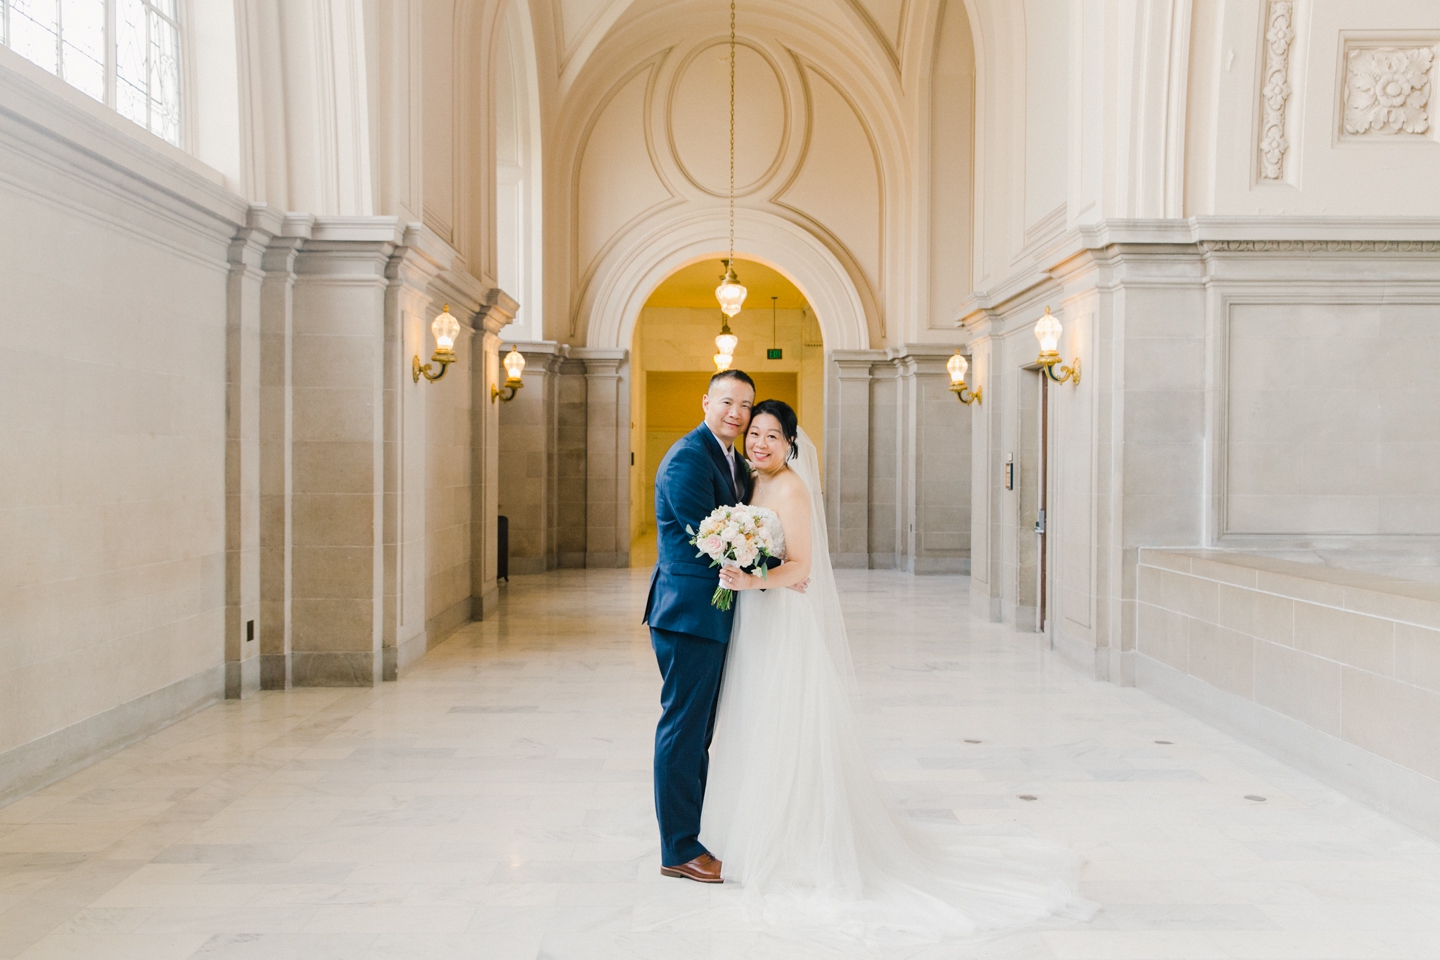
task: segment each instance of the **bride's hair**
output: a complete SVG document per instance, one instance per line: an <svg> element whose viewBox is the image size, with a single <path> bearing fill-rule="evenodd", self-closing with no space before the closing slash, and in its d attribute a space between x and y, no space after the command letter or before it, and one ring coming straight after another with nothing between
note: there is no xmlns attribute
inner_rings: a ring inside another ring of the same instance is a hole
<svg viewBox="0 0 1440 960"><path fill-rule="evenodd" d="M782 432L791 448L786 460L794 460L798 455L797 437L798 433L798 419L793 409L786 403L777 399L766 399L754 405L751 411L751 422L761 414L769 414L779 422Z"/></svg>

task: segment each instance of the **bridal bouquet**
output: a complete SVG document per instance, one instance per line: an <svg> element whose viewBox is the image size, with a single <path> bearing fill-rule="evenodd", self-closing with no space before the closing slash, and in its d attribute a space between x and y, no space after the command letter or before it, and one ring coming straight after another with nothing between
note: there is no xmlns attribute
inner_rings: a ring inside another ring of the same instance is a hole
<svg viewBox="0 0 1440 960"><path fill-rule="evenodd" d="M775 540L769 527L770 517L746 505L717 507L701 524L698 533L688 525L685 531L691 535L690 543L698 548L697 556L709 556L712 560L711 566L734 567L764 576L768 569L766 562L772 555ZM718 586L712 597L712 605L721 610L730 610L733 600L733 590Z"/></svg>

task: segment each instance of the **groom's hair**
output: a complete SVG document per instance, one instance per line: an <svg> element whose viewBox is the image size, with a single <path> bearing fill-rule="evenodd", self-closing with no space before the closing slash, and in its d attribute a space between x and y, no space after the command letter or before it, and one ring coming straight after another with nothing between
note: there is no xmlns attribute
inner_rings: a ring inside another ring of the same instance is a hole
<svg viewBox="0 0 1440 960"><path fill-rule="evenodd" d="M742 370L734 369L727 369L716 373L711 377L707 386L707 392L718 382L729 379L738 381L747 385L754 391L756 390L755 384L752 378Z"/></svg>

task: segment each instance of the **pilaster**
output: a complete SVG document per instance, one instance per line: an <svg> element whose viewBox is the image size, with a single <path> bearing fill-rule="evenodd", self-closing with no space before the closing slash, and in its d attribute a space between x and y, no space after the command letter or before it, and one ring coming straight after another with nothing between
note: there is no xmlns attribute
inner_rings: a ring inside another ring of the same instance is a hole
<svg viewBox="0 0 1440 960"><path fill-rule="evenodd" d="M472 354L471 435L470 439L471 553L470 563L472 616L478 620L490 615L498 599L497 553L500 472L499 468L500 404L494 394L505 378L500 367L500 332L514 317L519 304L498 288L488 290L473 321Z"/></svg>
<svg viewBox="0 0 1440 960"><path fill-rule="evenodd" d="M292 496L293 384L292 356L294 265L300 247L309 235L314 218L289 214L281 224L280 235L271 238L263 260L265 274L261 290L260 347L260 413L261 417L260 464L261 539L260 560L260 680L262 689L288 689L292 684L291 661Z"/></svg>
<svg viewBox="0 0 1440 960"><path fill-rule="evenodd" d="M620 349L579 348L571 354L584 362L586 382L586 467L586 525L585 567L590 568L628 567L630 554L629 527L629 408L630 404L628 351Z"/></svg>
<svg viewBox="0 0 1440 960"><path fill-rule="evenodd" d="M826 406L826 505L833 565L838 568L869 568L869 521L871 440L870 417L872 365L885 359L884 351L857 350L830 352L830 386Z"/></svg>
<svg viewBox="0 0 1440 960"><path fill-rule="evenodd" d="M499 514L508 518L510 574L536 574L559 566L557 543L560 371L569 349L564 345L547 341L514 343L526 362L524 377L526 384L511 402L500 406Z"/></svg>
<svg viewBox="0 0 1440 960"><path fill-rule="evenodd" d="M950 390L946 364L955 351L952 346L908 345L893 354L899 379L898 410L900 453L898 460L905 468L900 476L897 503L900 514L900 566L912 573L970 573L970 533L971 507L965 489L970 477L971 408L957 402Z"/></svg>
<svg viewBox="0 0 1440 960"><path fill-rule="evenodd" d="M385 313L388 262L400 240L399 222L384 218L317 221L313 236L297 256L293 296L292 573L292 679L299 686L372 685L382 680L383 595L384 397Z"/></svg>
<svg viewBox="0 0 1440 960"><path fill-rule="evenodd" d="M225 608L224 623L225 697L242 698L260 689L260 665L257 629L260 625L260 322L265 246L279 224L279 217L253 210L246 225L238 232L228 251L226 350L225 539Z"/></svg>

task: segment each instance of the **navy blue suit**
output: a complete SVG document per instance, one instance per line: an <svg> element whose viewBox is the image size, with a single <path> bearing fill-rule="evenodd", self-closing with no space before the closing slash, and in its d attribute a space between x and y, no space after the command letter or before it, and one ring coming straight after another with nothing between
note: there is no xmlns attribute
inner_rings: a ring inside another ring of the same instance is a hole
<svg viewBox="0 0 1440 960"><path fill-rule="evenodd" d="M663 459L656 476L657 563L653 574L644 620L649 626L662 678L662 715L656 730L654 765L655 804L662 838L661 864L676 867L706 852L698 839L710 747L727 644L734 611L721 611L710 604L720 572L707 557L699 557L685 528L695 529L719 505L736 505L749 495L748 473L741 464L739 479L732 473L719 442L704 423L673 445Z"/></svg>

